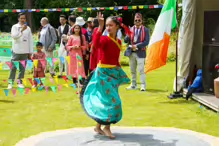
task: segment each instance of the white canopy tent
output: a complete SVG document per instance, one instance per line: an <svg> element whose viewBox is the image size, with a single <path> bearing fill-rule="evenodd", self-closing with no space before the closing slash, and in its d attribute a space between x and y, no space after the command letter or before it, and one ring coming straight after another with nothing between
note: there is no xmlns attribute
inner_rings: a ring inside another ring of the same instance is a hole
<svg viewBox="0 0 219 146"><path fill-rule="evenodd" d="M219 0L183 0L182 4L183 6L183 13L182 20L180 26L179 36L178 49L178 62L177 85L178 89L177 87L178 92L181 88L182 90L183 82L184 78L187 78L188 76L193 70L194 65L197 65L198 68L202 68L202 47L203 43L204 27L204 12L206 11L210 11L219 10ZM174 91L176 91L175 82L174 83Z"/></svg>

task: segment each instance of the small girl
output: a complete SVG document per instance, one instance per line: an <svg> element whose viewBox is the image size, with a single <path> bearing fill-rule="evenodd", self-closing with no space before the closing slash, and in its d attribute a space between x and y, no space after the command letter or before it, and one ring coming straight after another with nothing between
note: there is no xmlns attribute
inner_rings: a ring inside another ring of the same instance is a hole
<svg viewBox="0 0 219 146"><path fill-rule="evenodd" d="M46 61L46 56L44 52L42 52L43 46L44 45L40 42L37 42L36 46L37 52L33 54L32 60L36 60L34 59L38 60L38 64L36 69L34 66L34 78L43 78L45 77L45 73L44 69L45 71ZM34 80L34 86L33 84L32 88L35 88L38 84L36 80ZM41 87L43 87L42 81L40 84Z"/></svg>
<svg viewBox="0 0 219 146"><path fill-rule="evenodd" d="M83 77L81 78L85 78L86 77L84 69L84 66L82 52L86 50L86 42L85 37L82 33L81 27L77 24L75 24L72 29L72 34L69 39L67 44L66 47L69 53L68 55L70 56L70 64L68 66L68 75L72 75L73 79L74 84L75 83L77 82L76 80L78 76L79 75ZM79 55L82 60L77 59L76 55ZM76 63L79 62L78 64ZM78 70L78 74L77 72Z"/></svg>
<svg viewBox="0 0 219 146"><path fill-rule="evenodd" d="M106 21L106 28L108 32L108 36L102 36L102 33L104 25L104 19L102 14L98 12L99 27L97 31L95 32L93 40L94 49L99 49L99 63L96 69L91 74L86 81L81 91L80 97L80 101L85 112L93 119L98 123L94 129L98 133L106 136L113 140L115 137L111 132L110 125L119 122L122 118L122 106L120 97L118 91L118 87L122 84L129 83L130 81L125 72L121 69L119 61L120 52L122 47L121 46L121 40L117 39L116 34L120 27L120 23L117 17L113 16L114 17L108 17ZM102 130L101 125L106 125Z"/></svg>

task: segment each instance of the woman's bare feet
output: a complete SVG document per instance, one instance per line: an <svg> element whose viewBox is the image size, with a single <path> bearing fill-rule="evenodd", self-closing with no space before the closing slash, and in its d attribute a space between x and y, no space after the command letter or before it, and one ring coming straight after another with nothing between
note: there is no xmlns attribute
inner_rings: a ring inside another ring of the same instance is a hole
<svg viewBox="0 0 219 146"><path fill-rule="evenodd" d="M104 135L104 133L102 129L101 130L101 126L98 122L96 126L94 129L94 131L101 135Z"/></svg>
<svg viewBox="0 0 219 146"><path fill-rule="evenodd" d="M101 135L104 135L104 131L100 128L96 128L95 126L94 130L95 132Z"/></svg>
<svg viewBox="0 0 219 146"><path fill-rule="evenodd" d="M103 130L103 131L105 135L106 136L110 138L111 139L115 139L115 136L111 133L110 126L105 126Z"/></svg>

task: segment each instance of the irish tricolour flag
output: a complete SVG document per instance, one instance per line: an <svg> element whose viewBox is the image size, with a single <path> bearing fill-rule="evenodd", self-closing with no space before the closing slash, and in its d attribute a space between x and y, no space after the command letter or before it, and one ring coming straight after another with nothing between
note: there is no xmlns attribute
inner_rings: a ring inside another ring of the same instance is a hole
<svg viewBox="0 0 219 146"><path fill-rule="evenodd" d="M169 44L170 40L170 36L172 28L176 27L177 23L176 18L176 0L166 0L161 12L159 16L155 26L154 31L151 38L148 49L148 54L146 60L145 69L145 73L149 73L148 72L156 69L166 64L168 49Z"/></svg>

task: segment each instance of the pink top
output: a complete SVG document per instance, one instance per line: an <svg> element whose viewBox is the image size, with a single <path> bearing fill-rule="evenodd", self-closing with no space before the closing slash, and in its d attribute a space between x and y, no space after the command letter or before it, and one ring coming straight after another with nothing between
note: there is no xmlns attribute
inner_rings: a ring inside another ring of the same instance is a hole
<svg viewBox="0 0 219 146"><path fill-rule="evenodd" d="M82 75L80 76L85 77L83 62L83 60L79 60L76 58L76 54L77 54L82 58L83 58L82 53L82 51L86 50L86 42L85 37L86 36L82 35L83 40L83 44L81 45L80 37L76 37L75 35L71 35L66 46L66 47L69 52L70 60L70 64L68 66L68 73L70 76L71 74L73 78L77 78L78 75ZM72 49L74 48L71 48L75 46L81 46L81 48L79 49ZM80 62L80 66L77 65L77 62ZM77 71L78 69L78 73Z"/></svg>

